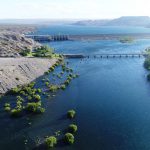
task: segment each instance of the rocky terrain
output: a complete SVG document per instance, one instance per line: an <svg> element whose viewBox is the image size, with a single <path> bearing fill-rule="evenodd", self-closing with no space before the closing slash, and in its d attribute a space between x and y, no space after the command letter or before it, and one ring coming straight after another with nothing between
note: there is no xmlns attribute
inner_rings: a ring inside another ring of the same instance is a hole
<svg viewBox="0 0 150 150"><path fill-rule="evenodd" d="M34 30L34 27L26 26L21 26L17 25L17 26L12 25L8 25L4 26L5 25L0 25L0 57L17 57L21 55L19 53L26 50L31 50L33 49L41 46L42 45L38 43L31 39L25 37L24 34L35 31Z"/></svg>
<svg viewBox="0 0 150 150"><path fill-rule="evenodd" d="M45 71L47 71L51 65L52 66L56 61L56 59L32 58L0 58L0 94L3 94L10 90L18 85L23 85L29 83L39 77L43 75Z"/></svg>
<svg viewBox="0 0 150 150"><path fill-rule="evenodd" d="M41 47L41 44L36 42L33 40L24 36L24 34L35 31L34 30L34 28L29 26L15 25L9 25L3 26L5 25L0 25L0 94L3 94L10 90L18 85L22 85L27 84L39 77L43 75L45 71L47 71L51 65L53 65L56 61L56 59L33 58L29 58L21 57L20 53L23 51L30 50L35 49L33 48ZM12 58L9 57L14 57Z"/></svg>

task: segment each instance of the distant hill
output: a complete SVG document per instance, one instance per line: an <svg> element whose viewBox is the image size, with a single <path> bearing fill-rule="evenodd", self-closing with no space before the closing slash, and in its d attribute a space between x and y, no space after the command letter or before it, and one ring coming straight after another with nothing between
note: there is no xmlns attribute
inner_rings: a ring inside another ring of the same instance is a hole
<svg viewBox="0 0 150 150"><path fill-rule="evenodd" d="M105 25L111 21L112 20L83 20L79 21L73 24L76 25L92 25L101 26Z"/></svg>
<svg viewBox="0 0 150 150"><path fill-rule="evenodd" d="M116 19L108 20L82 20L75 23L73 24L76 25L89 25L104 26L140 26L145 27L150 26L150 17L146 16L124 16L126 17L121 17Z"/></svg>
<svg viewBox="0 0 150 150"><path fill-rule="evenodd" d="M137 17L133 16L131 17L121 17L117 19L112 20L106 24L109 25L116 25L123 26L121 25L132 26L146 26L150 24L150 17L146 16L141 16Z"/></svg>

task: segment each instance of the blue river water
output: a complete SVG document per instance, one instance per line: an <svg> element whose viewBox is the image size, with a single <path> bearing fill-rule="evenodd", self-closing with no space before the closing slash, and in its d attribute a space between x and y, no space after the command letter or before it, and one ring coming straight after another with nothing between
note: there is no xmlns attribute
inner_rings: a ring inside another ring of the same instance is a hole
<svg viewBox="0 0 150 150"><path fill-rule="evenodd" d="M27 150L33 149L36 137L40 138L46 135L51 135L56 131L60 130L62 134L70 123L76 123L78 126L78 131L75 135L75 142L72 146L59 145L53 149L60 150L137 150L150 150L150 84L146 79L148 72L143 68L144 57L139 58L99 58L68 60L70 65L76 72L80 74L80 77L72 81L65 91L59 91L51 100L43 99L47 111L42 116L33 116L27 119L23 118L13 120L1 110L0 118L1 120L0 125L1 129L0 140L0 145L2 150L18 149ZM146 48L150 46L150 39L140 39L142 40L137 40L132 43L124 44L116 40L88 41L70 41L58 42L44 43L54 48L57 53L79 53L88 54L109 53L142 52ZM150 29L142 28L122 28L113 27L107 28L85 27L47 27L38 29L38 34L47 33L52 33L57 34L58 32L66 34L67 32L76 34L77 32L81 34L88 33L95 33L99 30L100 33L144 33L150 32ZM65 118L65 114L70 109L75 109L77 114L73 122ZM23 141L28 138L26 146ZM9 100L13 100L13 97L9 97ZM28 121L33 124L28 125ZM38 83L40 87L40 78Z"/></svg>
<svg viewBox="0 0 150 150"><path fill-rule="evenodd" d="M138 27L127 27L123 26L125 27L111 26L102 27L92 26L82 26L66 25L57 25L53 26L44 26L44 27L42 26L37 28L36 34L66 34L77 35L75 34L79 35L86 34L86 35L91 34L114 34L125 33L123 34L130 33L150 33L150 28Z"/></svg>

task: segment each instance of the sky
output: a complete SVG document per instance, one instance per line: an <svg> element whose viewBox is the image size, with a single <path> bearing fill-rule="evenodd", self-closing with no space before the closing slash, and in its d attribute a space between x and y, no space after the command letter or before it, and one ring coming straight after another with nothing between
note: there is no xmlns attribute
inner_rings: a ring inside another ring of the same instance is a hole
<svg viewBox="0 0 150 150"><path fill-rule="evenodd" d="M150 0L0 0L0 19L105 19L116 18L122 16L150 16Z"/></svg>

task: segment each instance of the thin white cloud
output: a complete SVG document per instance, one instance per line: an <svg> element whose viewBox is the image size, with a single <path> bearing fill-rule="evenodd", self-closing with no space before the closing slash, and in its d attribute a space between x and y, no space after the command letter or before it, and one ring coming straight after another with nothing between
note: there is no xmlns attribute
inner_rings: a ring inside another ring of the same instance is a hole
<svg viewBox="0 0 150 150"><path fill-rule="evenodd" d="M91 19L100 18L113 18L121 16L130 15L128 16L135 15L145 15L150 16L150 1L148 0L125 0L127 1L121 0L54 0L6 0L4 1L0 0L0 18L60 18L58 19L67 18L93 18Z"/></svg>

